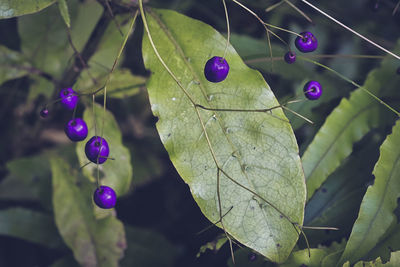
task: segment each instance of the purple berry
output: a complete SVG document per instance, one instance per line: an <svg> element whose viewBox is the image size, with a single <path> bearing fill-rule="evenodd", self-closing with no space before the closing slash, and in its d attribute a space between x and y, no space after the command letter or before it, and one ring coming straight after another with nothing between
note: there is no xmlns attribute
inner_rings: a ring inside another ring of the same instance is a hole
<svg viewBox="0 0 400 267"><path fill-rule="evenodd" d="M398 67L396 72L397 72L398 75L400 75L400 67Z"/></svg>
<svg viewBox="0 0 400 267"><path fill-rule="evenodd" d="M249 253L248 256L249 261L253 262L254 261L257 259L257 255L254 253Z"/></svg>
<svg viewBox="0 0 400 267"><path fill-rule="evenodd" d="M306 83L303 89L305 96L310 100L315 100L319 99L322 93L322 87L320 83L316 81L310 81Z"/></svg>
<svg viewBox="0 0 400 267"><path fill-rule="evenodd" d="M69 139L76 142L78 141L82 141L87 137L88 133L88 129L86 124L84 120L80 118L76 118L71 120L65 125L65 132Z"/></svg>
<svg viewBox="0 0 400 267"><path fill-rule="evenodd" d="M61 104L66 108L70 110L73 110L76 106L78 102L79 98L77 95L77 93L71 88L67 88L60 91Z"/></svg>
<svg viewBox="0 0 400 267"><path fill-rule="evenodd" d="M93 199L96 205L101 208L104 209L109 209L114 207L115 206L117 197L115 192L111 187L105 186L100 186L100 188L96 188L95 193L94 191Z"/></svg>
<svg viewBox="0 0 400 267"><path fill-rule="evenodd" d="M85 153L88 159L94 163L97 163L102 164L106 161L109 154L109 148L108 144L105 139L98 136L94 136L86 143L85 148Z"/></svg>
<svg viewBox="0 0 400 267"><path fill-rule="evenodd" d="M296 53L291 51L288 51L284 56L284 61L285 59L286 63L291 64L295 62L296 60Z"/></svg>
<svg viewBox="0 0 400 267"><path fill-rule="evenodd" d="M304 37L302 37L298 36L295 40L295 45L300 52L306 53L311 52L317 49L318 45L318 42L315 36L310 32L303 32L299 34Z"/></svg>
<svg viewBox="0 0 400 267"><path fill-rule="evenodd" d="M211 82L217 83L222 81L225 80L229 72L229 66L227 62L224 58L215 56L208 60L205 66L204 70L204 74L207 80Z"/></svg>
<svg viewBox="0 0 400 267"><path fill-rule="evenodd" d="M42 118L47 118L49 114L49 110L47 108L43 108L40 112L41 119Z"/></svg>

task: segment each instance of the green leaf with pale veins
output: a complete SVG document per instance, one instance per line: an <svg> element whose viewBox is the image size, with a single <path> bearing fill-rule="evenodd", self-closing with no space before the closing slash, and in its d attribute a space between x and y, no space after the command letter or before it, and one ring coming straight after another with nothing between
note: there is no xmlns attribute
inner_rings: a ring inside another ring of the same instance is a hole
<svg viewBox="0 0 400 267"><path fill-rule="evenodd" d="M373 185L369 187L362 201L358 217L354 225L345 250L340 261L342 263L349 261L353 263L365 256L378 242L393 223L397 221L395 214L393 212L397 206L397 200L400 196L400 191L397 189L400 188L400 151L397 149L400 145L400 122L397 122L393 129L392 134L390 134L380 148L380 157L375 166L373 173L376 177Z"/></svg>
<svg viewBox="0 0 400 267"><path fill-rule="evenodd" d="M37 12L49 6L55 2L55 0L0 0L0 19L10 18L13 17L20 16Z"/></svg>
<svg viewBox="0 0 400 267"><path fill-rule="evenodd" d="M58 0L58 5L61 16L62 16L65 23L68 28L70 28L70 17L68 7L66 0Z"/></svg>
<svg viewBox="0 0 400 267"><path fill-rule="evenodd" d="M113 158L114 160L109 159L103 164L99 165L101 172L101 183L111 187L114 189L118 196L125 194L130 188L132 177L132 169L130 152L124 145L122 142L122 136L117 122L111 112L106 111L104 118L104 125L103 136L109 145L110 151L109 157ZM87 139L83 142L79 142L76 147L76 150L81 167L82 166L89 162L85 154L85 144L91 137L95 135L94 118L92 108L87 108L84 112L83 118L88 126L89 132ZM101 137L101 133L103 122L103 107L97 104L96 103L95 108L97 135ZM97 165L92 163L83 168L82 172L94 182L97 178Z"/></svg>
<svg viewBox="0 0 400 267"><path fill-rule="evenodd" d="M192 195L205 216L214 223L220 219L220 215L217 192L217 167L212 156L212 150L220 167L227 175L220 174L220 196L224 226L229 234L243 244L260 253L272 261L283 262L288 257L298 238L295 227L282 214L302 226L304 213L305 195L304 176L298 154L298 147L291 127L281 109L275 109L270 113L209 111L195 107L160 63L145 36L143 46L144 65L153 72L147 85L153 114L158 117L157 128L161 139L175 167L183 179L190 187ZM232 47L228 47L226 57L231 69L226 81L216 84L207 81L203 74L205 62L213 56L223 56L226 42L221 35L209 26L201 22L168 10L158 10L147 13L150 30L161 55L195 102L204 106L216 108L253 109L264 109L279 105L272 92L260 73L247 67ZM248 187L270 203L267 203L239 185ZM201 123L204 123L211 147L209 147Z"/></svg>
<svg viewBox="0 0 400 267"><path fill-rule="evenodd" d="M344 98L339 105L327 118L325 122L307 149L302 157L303 166L306 177L308 200L327 178L343 161L352 152L353 144L360 140L364 135L384 121L379 117L380 113L384 112L387 119L394 121L394 114L390 112L360 88L354 91L351 95L349 99ZM387 92L398 88L399 78L392 76L393 62L391 59L386 59L380 68L374 70L369 74L365 83L364 87L373 93L383 98Z"/></svg>
<svg viewBox="0 0 400 267"><path fill-rule="evenodd" d="M59 155L55 154L50 161L52 172L53 194L53 202L55 219L57 227L62 237L69 248L73 251L75 259L84 267L109 267L118 266L118 261L122 258L126 245L125 234L123 225L115 216L112 211L105 217L97 220L94 213L92 197L95 186L91 184L79 173L78 169L72 168L67 159L64 158Z"/></svg>

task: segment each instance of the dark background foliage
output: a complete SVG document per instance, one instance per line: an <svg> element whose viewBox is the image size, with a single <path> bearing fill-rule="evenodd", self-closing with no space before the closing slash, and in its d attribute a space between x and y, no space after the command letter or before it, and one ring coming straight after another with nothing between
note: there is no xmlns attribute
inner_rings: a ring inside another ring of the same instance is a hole
<svg viewBox="0 0 400 267"><path fill-rule="evenodd" d="M215 227L198 235L198 232L210 225L194 201L186 184L182 181L172 165L155 129L156 120L151 113L146 92L143 87L138 94L121 99L110 99L107 106L117 119L123 136L123 143L131 150L133 170L133 180L131 192L119 200L116 209L118 218L126 225L143 228L164 236L168 245L162 248L170 255L168 266L225 266L230 256L228 247L224 246L220 251L207 251L200 258L195 257L201 246L215 239L222 232ZM39 118L38 111L48 99L42 95L33 99L28 99L30 87L33 81L26 77L5 82L0 88L0 181L11 174L6 163L19 158L39 155L42 151L69 144L63 132L63 124L69 117L57 105L52 111L51 117L45 121ZM270 23L298 31L311 28L320 38L319 54L382 54L373 47L357 38L297 1L296 5L313 19L314 26L285 4L266 14L264 9L277 1L260 1L245 1L252 9ZM400 25L400 12L392 16L393 9L397 2L388 0L374 1L357 1L338 0L334 1L318 1L319 7L330 12L337 18L390 49L394 48ZM73 255L64 247L51 248L18 238L0 235L0 266L49 266L66 255ZM245 35L260 41L265 46L254 45L233 40L233 44L245 60L268 56L267 41L263 27L253 18L228 0L232 33L236 35ZM155 7L173 9L211 25L221 32L226 33L225 17L221 1L213 0L198 1L194 0L151 0L149 4ZM341 97L348 96L353 87L329 75L327 79L335 92L333 97L323 105L315 107L312 112L315 126L299 123L295 130L302 151L312 138L327 116L338 104ZM362 84L368 72L379 64L378 60L354 59L324 59L320 61ZM302 81L299 77L286 75L271 69L269 63L258 67L279 99L291 96ZM353 154L364 153L366 162L359 164L366 173L370 172L378 156L378 148L386 134L390 131L390 126L372 132L356 145ZM138 20L138 25L127 46L123 65L137 75L148 76L141 57L142 24ZM355 212L344 222L338 218L338 224L343 223L343 230L338 234L316 232L310 233L311 245L322 243L329 244L349 235L362 195L353 200ZM21 41L17 27L18 18L0 20L0 44L17 51L21 51ZM8 198L0 193L0 208L23 207L51 214L49 209L40 203L23 198ZM144 255L142 266L147 266L145 258L157 257L157 247L148 247L154 254ZM320 68L310 68L311 73L325 77L326 72ZM282 37L289 42L294 38L283 32ZM277 40L273 39L274 45L283 47ZM361 191L365 192L366 187L361 187ZM371 177L360 184L365 184ZM371 167L367 170L364 165Z"/></svg>

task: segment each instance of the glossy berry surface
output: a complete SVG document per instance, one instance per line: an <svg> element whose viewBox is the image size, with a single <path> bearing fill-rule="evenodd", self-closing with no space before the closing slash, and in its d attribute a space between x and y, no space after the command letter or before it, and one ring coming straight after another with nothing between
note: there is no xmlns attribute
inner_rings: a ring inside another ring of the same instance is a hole
<svg viewBox="0 0 400 267"><path fill-rule="evenodd" d="M78 102L79 98L77 95L77 93L71 88L67 88L60 91L61 104L66 108L70 110L73 110L76 106Z"/></svg>
<svg viewBox="0 0 400 267"><path fill-rule="evenodd" d="M322 87L320 83L316 81L310 81L306 83L303 89L305 96L310 100L315 100L319 99L322 94Z"/></svg>
<svg viewBox="0 0 400 267"><path fill-rule="evenodd" d="M291 64L295 62L296 60L296 53L291 51L289 51L284 55L284 59L286 63Z"/></svg>
<svg viewBox="0 0 400 267"><path fill-rule="evenodd" d="M115 206L117 197L115 192L111 187L105 186L100 186L100 188L96 188L95 193L94 191L93 199L96 205L101 208L104 209L109 209L114 207Z"/></svg>
<svg viewBox="0 0 400 267"><path fill-rule="evenodd" d="M295 45L300 52L306 53L311 52L316 50L318 46L318 42L316 37L310 32L303 32L299 34L304 37L302 37L298 36L295 40Z"/></svg>
<svg viewBox="0 0 400 267"><path fill-rule="evenodd" d="M66 134L70 140L75 142L84 140L87 137L88 133L88 128L84 120L80 118L76 118L71 120L66 124L64 129Z"/></svg>
<svg viewBox="0 0 400 267"><path fill-rule="evenodd" d="M205 65L204 72L204 74L207 80L211 82L217 83L222 81L225 80L229 72L229 66L227 62L224 58L216 56L210 59L209 59Z"/></svg>
<svg viewBox="0 0 400 267"><path fill-rule="evenodd" d="M40 112L40 116L43 118L47 118L49 114L49 110L47 108L43 108Z"/></svg>
<svg viewBox="0 0 400 267"><path fill-rule="evenodd" d="M109 148L108 144L105 139L98 136L94 136L86 143L85 148L85 153L87 157L91 162L96 163L102 164L106 161L109 154Z"/></svg>

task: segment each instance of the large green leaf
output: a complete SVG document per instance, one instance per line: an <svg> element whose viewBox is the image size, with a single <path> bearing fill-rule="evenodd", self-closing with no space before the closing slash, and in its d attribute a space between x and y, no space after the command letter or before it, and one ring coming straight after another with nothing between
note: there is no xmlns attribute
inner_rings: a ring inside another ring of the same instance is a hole
<svg viewBox="0 0 400 267"><path fill-rule="evenodd" d="M383 121L380 121L380 112L385 112L386 116L389 120L395 116L391 113L360 88L354 91L351 95L349 99L343 99L337 108L330 114L310 145L309 146L302 157L303 166L306 178L308 199L310 198L326 179L342 162L351 153L354 143L358 141L368 132L374 127L378 126ZM399 79L393 78L393 61L387 59L380 68L376 69L369 74L363 87L370 91L383 97L388 90L396 87Z"/></svg>
<svg viewBox="0 0 400 267"><path fill-rule="evenodd" d="M8 80L15 79L23 76L28 74L31 66L25 59L23 54L19 53L21 52L11 50L4 46L0 45L0 85Z"/></svg>
<svg viewBox="0 0 400 267"><path fill-rule="evenodd" d="M99 165L101 169L103 180L102 178L102 183L113 188L119 197L124 194L129 190L132 178L132 169L130 151L122 144L122 136L117 122L111 112L106 111L104 118L104 123L103 136L106 140L110 149L110 157L114 158L115 160L108 159L104 164ZM87 108L84 113L83 118L87 124L89 131L88 140L95 135L94 118L92 108ZM101 105L95 104L95 110L97 131L97 135L100 136L101 134L103 119L103 109ZM81 165L85 165L89 161L86 156L84 151L86 142L79 142L76 147L77 154ZM96 164L90 164L84 168L83 171L85 175L91 179L91 181L95 181L97 173L97 169Z"/></svg>
<svg viewBox="0 0 400 267"><path fill-rule="evenodd" d="M152 75L147 85L153 113L158 117L157 128L162 141L169 154L170 158L180 175L190 187L193 196L202 211L211 222L216 222L220 219L217 189L217 166L213 160L212 153L225 175L220 174L220 199L224 225L228 233L240 242L260 253L272 261L282 262L288 257L298 238L298 234L293 226L282 214L301 225L303 221L305 197L304 178L294 134L281 109L275 109L270 113L238 112L213 112L194 107L187 97L157 59L146 36L143 45L143 56L146 67L152 71ZM231 46L228 47L226 58L231 67L230 73L225 81L217 84L211 83L206 80L203 73L204 65L209 58L216 55L222 56L227 42L219 33L206 24L189 18L172 11L158 10L147 14L150 30L161 55L186 89L192 99L203 106L218 108L261 109L277 106L278 103L269 87L259 73L247 67ZM267 203L238 184L254 190L257 194L269 202ZM203 130L202 122L206 130L206 134Z"/></svg>
<svg viewBox="0 0 400 267"><path fill-rule="evenodd" d="M49 248L60 248L64 247L62 240L59 235L51 215L23 208L12 208L0 211L0 234L14 237L22 239L45 246Z"/></svg>
<svg viewBox="0 0 400 267"><path fill-rule="evenodd" d="M118 266L118 261L122 258L126 243L123 225L111 211L107 216L100 219L96 219L93 208L92 196L95 186L91 185L78 171L78 169L73 169L66 159L55 154L50 161L52 171L53 191L53 200L54 212L56 224L61 235L68 247L73 251L75 259L83 266L87 267L102 266L107 267Z"/></svg>
<svg viewBox="0 0 400 267"><path fill-rule="evenodd" d="M0 0L0 19L9 18L37 12L47 7L55 2L55 0Z"/></svg>
<svg viewBox="0 0 400 267"><path fill-rule="evenodd" d="M73 55L73 51L68 41L66 26L57 7L55 5L39 13L29 16L25 16L18 19L18 29L21 40L21 48L23 53L31 64L35 67L47 72L58 78L68 65ZM95 1L87 1L80 3L76 0L69 0L68 4L71 22L71 33L73 42L76 48L80 51L88 39L100 16L103 10L102 6Z"/></svg>
<svg viewBox="0 0 400 267"><path fill-rule="evenodd" d="M356 221L344 252L341 259L341 263L348 261L353 263L360 259L370 251L382 237L392 224L398 220L393 212L397 206L397 200L400 196L400 152L396 148L400 146L400 123L398 122L393 128L392 134L387 137L380 150L380 157L374 169L375 181L373 185L368 188L361 205L358 217Z"/></svg>

